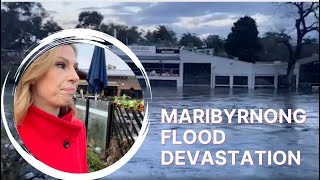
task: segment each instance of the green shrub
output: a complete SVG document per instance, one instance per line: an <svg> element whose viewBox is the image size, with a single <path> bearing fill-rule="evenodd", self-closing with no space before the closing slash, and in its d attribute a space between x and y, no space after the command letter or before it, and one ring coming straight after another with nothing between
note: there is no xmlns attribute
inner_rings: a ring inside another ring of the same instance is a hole
<svg viewBox="0 0 320 180"><path fill-rule="evenodd" d="M87 147L87 158L88 162L89 172L92 172L100 170L106 167L106 165L104 165L104 163L93 150L91 147Z"/></svg>

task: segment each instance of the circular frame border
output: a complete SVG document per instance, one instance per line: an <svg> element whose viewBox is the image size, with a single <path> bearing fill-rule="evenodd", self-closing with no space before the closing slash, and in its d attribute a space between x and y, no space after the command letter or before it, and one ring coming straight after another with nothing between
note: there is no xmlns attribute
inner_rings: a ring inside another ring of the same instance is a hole
<svg viewBox="0 0 320 180"><path fill-rule="evenodd" d="M97 31L89 29L82 29L68 29L53 34L45 38L24 58L15 74L15 85L12 94L15 95L15 89L20 79L30 64L39 56L43 53L53 48L64 44L81 43L85 43L99 46L103 48L107 48L107 42L111 43L124 52L135 64L140 70L145 80L147 89L149 89L150 97L152 101L152 93L149 79L145 70L137 56L125 45L117 39L107 34ZM89 173L82 174L78 173L69 173L55 169L43 163L25 151L14 138L10 130L5 116L4 105L4 92L8 76L10 72L8 72L4 81L1 93L1 114L3 121L4 127L9 139L14 147L23 158L36 169L46 174L59 179L97 179L109 175L119 169L133 157L144 141L150 126L148 112L148 103L146 103L146 108L142 126L136 141L127 153L119 160L115 163L101 170Z"/></svg>

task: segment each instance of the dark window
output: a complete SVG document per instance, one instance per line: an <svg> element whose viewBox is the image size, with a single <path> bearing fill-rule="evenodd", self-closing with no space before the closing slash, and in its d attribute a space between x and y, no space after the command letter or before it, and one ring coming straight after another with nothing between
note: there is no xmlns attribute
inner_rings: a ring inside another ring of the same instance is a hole
<svg viewBox="0 0 320 180"><path fill-rule="evenodd" d="M167 87L165 86L176 87L177 85L177 81L175 80L150 80L150 83L151 87L156 86L162 86ZM138 79L139 83L141 87L141 88L145 88L146 86L146 84L145 79Z"/></svg>
<svg viewBox="0 0 320 180"><path fill-rule="evenodd" d="M209 63L184 63L184 73L183 80L184 86L202 85L209 86L210 86L211 72L211 64Z"/></svg>
<svg viewBox="0 0 320 180"><path fill-rule="evenodd" d="M176 87L177 85L177 81L173 80L150 80L151 87L154 86L169 86L173 87L172 86Z"/></svg>
<svg viewBox="0 0 320 180"><path fill-rule="evenodd" d="M117 87L113 86L109 86L105 89L104 90L104 95L108 97L108 96L112 96L110 97L115 96L117 95Z"/></svg>
<svg viewBox="0 0 320 180"><path fill-rule="evenodd" d="M287 78L286 77L288 76L284 75L279 75L278 78L278 86L279 88L284 87L286 86L287 82ZM293 82L295 85L296 81L296 75L294 75L293 78Z"/></svg>
<svg viewBox="0 0 320 180"><path fill-rule="evenodd" d="M131 89L127 90L121 90L120 95L121 96L125 94L133 99L142 99L143 95L142 97L142 91L140 90L136 90Z"/></svg>
<svg viewBox="0 0 320 180"><path fill-rule="evenodd" d="M248 85L248 76L234 76L234 80L233 84L236 85Z"/></svg>
<svg viewBox="0 0 320 180"><path fill-rule="evenodd" d="M163 63L144 63L142 64L148 75L150 75L156 73L157 76L162 76L160 75L167 76L179 76L179 64ZM136 75L142 75L142 74L139 68L136 67L134 63L127 63L128 65Z"/></svg>
<svg viewBox="0 0 320 180"><path fill-rule="evenodd" d="M256 76L255 79L255 85L274 85L274 76Z"/></svg>
<svg viewBox="0 0 320 180"><path fill-rule="evenodd" d="M300 66L300 74L299 78L300 80L300 84L306 83L308 84L319 85L319 61L315 61L317 62L312 62L305 64L304 64Z"/></svg>
<svg viewBox="0 0 320 180"><path fill-rule="evenodd" d="M229 76L215 76L215 84L218 85L229 85Z"/></svg>

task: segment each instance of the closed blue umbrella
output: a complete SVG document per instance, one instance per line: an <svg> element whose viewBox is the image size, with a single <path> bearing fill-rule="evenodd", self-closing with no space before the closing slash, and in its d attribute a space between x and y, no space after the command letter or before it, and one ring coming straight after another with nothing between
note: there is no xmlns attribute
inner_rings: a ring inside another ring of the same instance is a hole
<svg viewBox="0 0 320 180"><path fill-rule="evenodd" d="M88 74L87 75L88 89L87 89L89 93L93 94L97 94L102 92L105 87L106 89L107 85L107 74L105 56L105 52L103 48L96 46L95 46L91 62Z"/></svg>

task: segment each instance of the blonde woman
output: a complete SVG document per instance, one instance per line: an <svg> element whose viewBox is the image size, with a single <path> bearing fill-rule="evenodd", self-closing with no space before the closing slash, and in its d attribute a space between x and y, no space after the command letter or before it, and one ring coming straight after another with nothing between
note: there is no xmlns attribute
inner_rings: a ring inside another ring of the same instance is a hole
<svg viewBox="0 0 320 180"><path fill-rule="evenodd" d="M74 46L70 45L64 45L53 49L45 53L35 60L28 68L18 84L14 100L14 116L18 132L24 144L33 156L42 162L54 168L65 172L78 173L84 173L88 172L88 168L86 154L86 134L84 124L75 115L75 109L72 100L76 90L79 78L76 72L78 65L76 58L76 50Z"/></svg>

